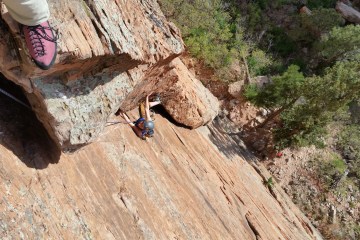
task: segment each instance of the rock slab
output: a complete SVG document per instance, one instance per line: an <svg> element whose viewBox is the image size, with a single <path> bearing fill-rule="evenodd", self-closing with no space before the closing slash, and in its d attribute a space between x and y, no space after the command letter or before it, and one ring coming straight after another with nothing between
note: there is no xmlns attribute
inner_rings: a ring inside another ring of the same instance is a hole
<svg viewBox="0 0 360 240"><path fill-rule="evenodd" d="M159 115L155 122L160 126L151 140L145 141L138 138L129 126L123 124L110 126L97 141L82 148L76 153L59 155L57 161L51 163L46 155L41 155L39 151L32 152L36 143L42 143L41 139L33 139L21 152L21 139L14 137L0 125L0 131L7 135L0 137L0 209L0 239L7 239L154 239L297 239L305 240L322 239L318 232L275 182L273 189L264 186L264 179L269 179L269 174L262 166L252 167L235 147L239 145L212 125L193 130L175 126ZM134 110L129 114L132 118L137 114Z"/></svg>

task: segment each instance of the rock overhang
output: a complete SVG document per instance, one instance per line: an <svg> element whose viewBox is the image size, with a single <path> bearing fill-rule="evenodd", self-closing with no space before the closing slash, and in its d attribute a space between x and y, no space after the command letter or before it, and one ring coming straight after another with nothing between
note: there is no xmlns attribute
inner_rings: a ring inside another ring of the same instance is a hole
<svg viewBox="0 0 360 240"><path fill-rule="evenodd" d="M195 104L204 102L196 97L196 91L190 89L190 94L178 89L186 86L186 83L179 84L183 79L177 68L183 65L177 58L184 50L184 46L180 32L174 25L166 20L156 1L112 1L108 0L90 1L62 1L48 0L51 13L50 23L59 33L57 60L51 69L46 71L40 70L31 62L25 47L18 25L8 14L3 5L2 12L3 20L9 27L0 29L3 35L0 44L0 52L7 57L0 63L0 70L10 80L23 87L34 111L49 133L61 149L79 146L89 143L96 139L104 128L109 117L120 107L125 110L130 110L150 92L164 92L175 86L178 88L173 95L164 98L164 104L171 106L172 112L176 114L174 119L192 128L200 126L210 121L215 115L217 111L207 114L202 113ZM178 98L178 94L195 96L189 99L184 111L184 105L168 104L172 98ZM184 121L190 108L194 108L199 116L191 121ZM206 96L212 98L217 101L209 92ZM166 110L171 109L165 105ZM179 118L181 114L186 115Z"/></svg>

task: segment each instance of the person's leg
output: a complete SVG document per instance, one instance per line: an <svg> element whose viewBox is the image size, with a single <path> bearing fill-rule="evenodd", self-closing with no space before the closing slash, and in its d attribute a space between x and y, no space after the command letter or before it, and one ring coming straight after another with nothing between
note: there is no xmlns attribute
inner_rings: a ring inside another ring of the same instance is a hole
<svg viewBox="0 0 360 240"><path fill-rule="evenodd" d="M7 8L11 16L18 22L24 25L30 26L34 26L42 23L48 20L50 15L48 5L46 0L3 0L3 1Z"/></svg>
<svg viewBox="0 0 360 240"><path fill-rule="evenodd" d="M138 107L140 117L146 119L146 115L145 104L146 103L142 102L139 104L139 109Z"/></svg>
<svg viewBox="0 0 360 240"><path fill-rule="evenodd" d="M48 21L50 14L47 2L46 0L3 0L11 16L22 25L22 28L29 53L37 66L42 69L45 70L49 69L55 62L57 51L57 38L53 30Z"/></svg>
<svg viewBox="0 0 360 240"><path fill-rule="evenodd" d="M131 121L125 113L121 112L120 113L119 115L123 118L124 118L125 121L132 127L134 127L135 126L133 122L131 122Z"/></svg>
<svg viewBox="0 0 360 240"><path fill-rule="evenodd" d="M161 101L157 101L155 102L149 102L149 106L150 108L159 104L161 104Z"/></svg>

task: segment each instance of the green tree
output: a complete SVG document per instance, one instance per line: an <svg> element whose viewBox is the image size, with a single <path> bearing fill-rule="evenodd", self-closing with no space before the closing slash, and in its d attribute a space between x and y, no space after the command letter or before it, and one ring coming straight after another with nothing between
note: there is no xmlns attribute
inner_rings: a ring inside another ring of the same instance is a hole
<svg viewBox="0 0 360 240"><path fill-rule="evenodd" d="M340 133L339 136L337 143L337 147L341 152L344 157L345 158L351 160L350 163L350 173L354 175L358 178L360 178L360 125L356 124L345 125L344 127Z"/></svg>
<svg viewBox="0 0 360 240"><path fill-rule="evenodd" d="M273 27L269 32L269 37L273 43L272 47L273 51L279 54L284 57L285 57L292 53L296 50L296 46L295 42L292 37L291 37L287 34L283 28L277 27Z"/></svg>
<svg viewBox="0 0 360 240"><path fill-rule="evenodd" d="M308 0L308 5L311 9L316 8L334 8L337 0L320 0L322 1L316 0Z"/></svg>
<svg viewBox="0 0 360 240"><path fill-rule="evenodd" d="M333 114L351 101L358 98L360 86L360 64L357 62L350 62L338 62L333 67L326 69L324 76L317 76L306 78L300 89L301 93L301 102L298 102L281 114L282 126L277 132L278 139L285 138L289 139L290 141L307 138L305 137L310 136L314 138L324 133L322 127L326 125ZM312 134L317 133L319 134L312 135Z"/></svg>
<svg viewBox="0 0 360 240"><path fill-rule="evenodd" d="M282 75L276 76L272 78L272 83L266 86L266 87L259 91L258 95L253 99L248 99L251 101L260 106L270 108L280 108L286 106L295 102L301 95L300 88L303 83L305 78L301 72L299 72L299 67L295 65L291 65Z"/></svg>
<svg viewBox="0 0 360 240"><path fill-rule="evenodd" d="M327 64L332 64L338 61L349 60L353 60L360 59L360 25L349 25L342 28L338 27L333 28L333 30L318 44L317 49L320 55Z"/></svg>
<svg viewBox="0 0 360 240"><path fill-rule="evenodd" d="M250 31L252 32L261 30L263 28L264 16L261 9L257 3L249 3L247 7L248 9L248 21L247 25L248 31Z"/></svg>
<svg viewBox="0 0 360 240"><path fill-rule="evenodd" d="M239 39L237 39L236 33L234 25L240 23L235 19L224 9L223 2L220 0L209 0L205 1L201 0L185 0L181 1L175 0L160 0L160 4L167 17L169 17L180 29L183 35L184 41L190 53L194 56L203 60L205 64L215 69L219 69L230 64L236 56L235 51L233 51L234 45L238 44Z"/></svg>
<svg viewBox="0 0 360 240"><path fill-rule="evenodd" d="M360 62L337 62L333 67L327 69L324 75L305 78L299 71L298 67L293 65L281 76L274 77L272 83L256 93L252 89L250 100L257 105L273 109L273 111L263 123L257 127L263 127L271 120L280 115L282 122L281 128L276 131L277 139L287 139L291 141L296 141L312 134L316 133L323 133L321 127L325 125L332 114L349 102L359 97L360 81ZM317 134L311 136L315 139Z"/></svg>
<svg viewBox="0 0 360 240"><path fill-rule="evenodd" d="M258 89L257 94L254 94L254 86L247 88L245 95L249 97L247 99L259 106L269 108L274 110L273 113L258 127L263 127L270 121L276 117L280 114L285 110L289 108L300 98L302 93L301 88L303 84L305 79L303 75L299 70L299 67L295 65L291 65L282 75L273 77L272 79L272 83L262 89ZM252 91L250 96L250 91Z"/></svg>
<svg viewBox="0 0 360 240"><path fill-rule="evenodd" d="M266 72L271 65L272 63L272 59L263 51L259 49L254 49L251 53L251 54L247 59L248 64L251 76L255 76L262 75Z"/></svg>

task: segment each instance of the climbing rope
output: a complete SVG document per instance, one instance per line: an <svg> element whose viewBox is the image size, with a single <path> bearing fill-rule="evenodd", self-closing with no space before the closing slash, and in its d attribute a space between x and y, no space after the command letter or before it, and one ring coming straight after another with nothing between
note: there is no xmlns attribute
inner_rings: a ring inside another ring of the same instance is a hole
<svg viewBox="0 0 360 240"><path fill-rule="evenodd" d="M0 92L4 94L6 96L10 98L18 103L31 110L31 107L26 104L14 96L4 90L0 88Z"/></svg>
<svg viewBox="0 0 360 240"><path fill-rule="evenodd" d="M127 122L123 121L118 121L114 122L107 122L105 123L109 125L104 126L106 127L118 124L127 124Z"/></svg>
<svg viewBox="0 0 360 240"><path fill-rule="evenodd" d="M11 94L0 88L0 92L6 96L10 98L18 103L31 110L31 107L26 104L22 101L17 98ZM107 125L104 127L106 127L118 124L129 124L125 121L117 121L113 122L106 122Z"/></svg>

